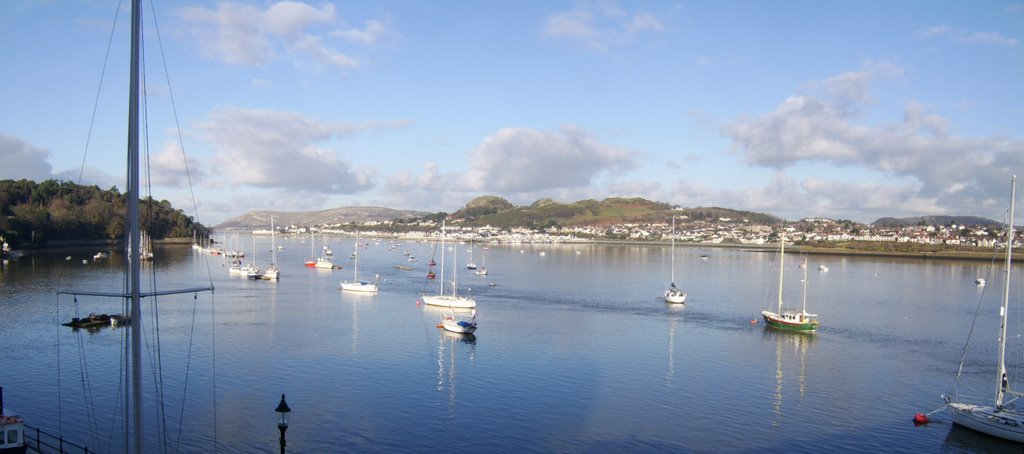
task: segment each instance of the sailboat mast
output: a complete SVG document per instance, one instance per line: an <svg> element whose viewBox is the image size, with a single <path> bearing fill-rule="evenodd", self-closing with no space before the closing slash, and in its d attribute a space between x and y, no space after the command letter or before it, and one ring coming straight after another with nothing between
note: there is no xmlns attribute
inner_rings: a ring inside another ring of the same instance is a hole
<svg viewBox="0 0 1024 454"><path fill-rule="evenodd" d="M782 300L783 286L784 259L785 233L781 231L780 248L780 271L779 275L778 298L778 314L782 315L783 298Z"/></svg>
<svg viewBox="0 0 1024 454"><path fill-rule="evenodd" d="M671 283L674 284L674 261L675 263L674 255L675 247L674 249L675 226L675 216L673 216L672 219L671 245Z"/></svg>
<svg viewBox="0 0 1024 454"><path fill-rule="evenodd" d="M439 290L439 296L444 296L444 276L445 246L445 239L446 235L445 230L445 220L442 220L441 236L442 236L441 244L442 250L441 260Z"/></svg>
<svg viewBox="0 0 1024 454"><path fill-rule="evenodd" d="M354 248L354 255L355 253L353 270L354 274L353 283L358 283L358 258L359 254L358 253L358 248L359 242L358 231L356 237Z"/></svg>
<svg viewBox="0 0 1024 454"><path fill-rule="evenodd" d="M1013 234L1013 222L1015 199L1015 187L1016 177L1014 174L1011 179L1011 201L1009 213L1006 239L1007 241L1007 248L1005 262L1005 276L1003 286L1003 298L1000 315L999 354L997 371L998 375L997 380L997 391L995 397L995 404L996 408L1002 407L1005 389L1008 385L1005 368L1005 351L1009 295Z"/></svg>
<svg viewBox="0 0 1024 454"><path fill-rule="evenodd" d="M458 253L457 251L458 245L456 244L455 250L453 254L453 283L452 296L457 298L457 276L458 272L457 263L457 257Z"/></svg>
<svg viewBox="0 0 1024 454"><path fill-rule="evenodd" d="M806 258L803 261L803 287L802 308L802 312L806 315L807 285L807 266L808 266Z"/></svg>
<svg viewBox="0 0 1024 454"><path fill-rule="evenodd" d="M140 124L139 117L141 23L142 17L141 0L132 0L129 110L128 127L128 182L127 207L129 247L129 277L131 313L131 361L132 375L131 386L133 413L134 453L143 453L142 427L143 423L142 410L141 385L142 380L141 341L142 321L140 303L141 246L140 241L139 199L139 170Z"/></svg>

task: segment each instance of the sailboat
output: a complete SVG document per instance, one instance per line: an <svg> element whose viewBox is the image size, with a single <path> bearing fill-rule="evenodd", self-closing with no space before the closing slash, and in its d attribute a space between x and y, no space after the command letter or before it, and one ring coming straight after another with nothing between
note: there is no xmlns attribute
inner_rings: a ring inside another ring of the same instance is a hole
<svg viewBox="0 0 1024 454"><path fill-rule="evenodd" d="M144 432L143 416L145 412L142 396L142 379L144 363L142 359L142 348L143 318L141 312L141 298L214 290L211 282L207 287L201 287L173 290L154 290L142 293L140 260L127 260L125 264L126 277L123 291L115 293L90 291L62 290L57 293L64 294L122 298L130 309L130 336L129 348L125 355L130 372L128 394L132 397L124 402L131 410L131 420L126 422L126 440L131 435L131 446L125 446L126 451L140 454L148 451L143 447ZM125 217L125 233L129 251L142 251L142 237L140 225L139 201L140 175L139 170L140 158L140 115L141 79L142 9L141 0L131 0L131 54L129 90L127 160L127 190L124 195L127 209Z"/></svg>
<svg viewBox="0 0 1024 454"><path fill-rule="evenodd" d="M475 272L476 275L488 275L488 271L486 267L486 248L483 248L482 257L482 262L480 267Z"/></svg>
<svg viewBox="0 0 1024 454"><path fill-rule="evenodd" d="M1024 394L1011 389L1007 373L1005 357L1011 268L1012 259L1013 225L1016 175L1011 178L1011 202L1009 212L1006 242L1005 271L1006 275L1003 284L1003 295L1000 312L999 342L996 375L996 388L993 404L974 404L960 401L956 393L952 396L943 396L946 403L951 410L954 423L989 435L1024 444L1024 412L1015 407L1015 401ZM963 370L963 358L957 376L957 383ZM1007 396L1013 396L1009 401L1005 400Z"/></svg>
<svg viewBox="0 0 1024 454"><path fill-rule="evenodd" d="M792 310L784 310L782 295L783 287L785 232L782 231L780 241L780 257L778 303L778 307L777 312L772 312L768 310L762 310L761 314L767 325L775 329L802 332L814 332L817 328L819 324L816 314L811 314L806 312L806 266L803 268L804 272L804 290L803 307L800 311Z"/></svg>
<svg viewBox="0 0 1024 454"><path fill-rule="evenodd" d="M346 291L369 293L378 293L379 275L377 276L377 280L374 282L369 282L364 280L360 280L358 276L358 265L359 255L358 251L359 245L358 236L357 234L355 244L355 249L353 253L354 262L353 269L354 274L352 282L344 281L340 282L340 289Z"/></svg>
<svg viewBox="0 0 1024 454"><path fill-rule="evenodd" d="M441 251L442 251L440 268L441 270L441 277L439 285L439 291L437 295L429 295L421 294L421 301L425 304L435 306L454 308L471 309L476 307L476 302L474 299L458 295L457 284L457 250L453 252L452 281L452 293L446 295L444 292L444 271L445 249L444 243L445 237L445 224L443 220L441 234L442 238Z"/></svg>
<svg viewBox="0 0 1024 454"><path fill-rule="evenodd" d="M305 262L305 266L324 269L334 269L333 259L328 255L324 255L317 257L315 253L315 244L314 235L311 229L311 257L316 257L310 259ZM325 244L324 251L327 253L328 249Z"/></svg>
<svg viewBox="0 0 1024 454"><path fill-rule="evenodd" d="M476 314L476 310L472 308L471 317L467 319L457 317L453 311L450 312L442 316L440 322L441 327L447 331L460 334L473 334L477 329Z"/></svg>
<svg viewBox="0 0 1024 454"><path fill-rule="evenodd" d="M665 291L664 296L666 302L671 303L680 304L684 303L687 296L687 294L677 287L675 283L674 272L675 254L674 256L675 248L674 244L675 240L675 216L672 217L671 250L671 277L669 289Z"/></svg>
<svg viewBox="0 0 1024 454"><path fill-rule="evenodd" d="M270 218L272 242L271 252L272 258L270 263L262 275L262 279L267 280L279 280L280 272L276 264L276 254L277 250L276 245L276 232L273 221L272 215Z"/></svg>
<svg viewBox="0 0 1024 454"><path fill-rule="evenodd" d="M473 260L473 245L471 240L470 244L469 253L469 259L467 264L466 267L468 270L476 270L477 266Z"/></svg>
<svg viewBox="0 0 1024 454"><path fill-rule="evenodd" d="M255 265L256 257L256 247L255 234L252 238L253 244L253 250L252 263L244 266L243 267L244 272L248 279L257 280L262 279L262 275L261 271L259 267Z"/></svg>

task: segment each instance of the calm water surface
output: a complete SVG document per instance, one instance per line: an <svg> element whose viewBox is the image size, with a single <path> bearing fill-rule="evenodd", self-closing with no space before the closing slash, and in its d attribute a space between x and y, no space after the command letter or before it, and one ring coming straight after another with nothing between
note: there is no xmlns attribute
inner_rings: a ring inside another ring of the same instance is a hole
<svg viewBox="0 0 1024 454"><path fill-rule="evenodd" d="M162 442L181 452L271 452L279 449L273 411L284 392L293 411L287 438L290 452L417 452L447 450L501 452L1020 452L1021 447L950 426L948 414L937 413L928 427L913 427L911 417L940 407L940 394L952 391L955 373L978 301L983 303L962 394L991 395L1001 273L985 262L809 256L808 310L819 314L822 326L816 335L780 333L750 323L775 297L778 265L776 253L699 247L677 248L677 282L690 294L684 307L657 300L669 281L669 248L655 245L514 245L475 249L474 260L487 263L489 277L459 269L459 288L477 298L479 329L474 339L447 334L435 326L443 310L417 305L418 294L437 292L437 284L423 279L435 247L407 241L389 251L389 242L369 240L360 260L360 277L382 276L382 292L372 296L339 292L338 281L351 278L352 239L330 239L342 270L314 270L301 265L311 252L308 239L278 237L281 281L251 281L227 275L226 261L181 247L157 248L156 273L144 277L147 286L163 289L200 286L212 279L216 292L144 299L147 449L154 453ZM43 252L8 262L0 273L0 379L8 412L19 412L30 423L102 452L121 452L121 347L128 329L72 330L59 324L78 314L119 312L120 300L56 295L57 288L114 291L123 287L121 257L83 264L96 250ZM799 256L787 254L786 304L800 302ZM257 265L267 262L271 239L259 237ZM465 264L469 244L449 245ZM988 289L973 285L977 276L988 277ZM420 260L408 263L405 249Z"/></svg>

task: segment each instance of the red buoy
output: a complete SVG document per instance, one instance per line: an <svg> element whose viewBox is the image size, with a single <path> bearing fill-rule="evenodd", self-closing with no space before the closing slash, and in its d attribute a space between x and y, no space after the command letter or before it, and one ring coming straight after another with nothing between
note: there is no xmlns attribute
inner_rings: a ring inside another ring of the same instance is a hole
<svg viewBox="0 0 1024 454"><path fill-rule="evenodd" d="M916 413L913 418L915 425L919 425L928 424L929 422L929 418L926 414L920 413Z"/></svg>

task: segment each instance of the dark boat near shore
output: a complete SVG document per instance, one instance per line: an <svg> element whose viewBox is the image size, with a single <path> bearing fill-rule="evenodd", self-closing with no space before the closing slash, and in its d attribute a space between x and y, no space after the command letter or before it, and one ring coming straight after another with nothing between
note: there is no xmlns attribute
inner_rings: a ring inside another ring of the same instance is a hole
<svg viewBox="0 0 1024 454"><path fill-rule="evenodd" d="M101 314L90 314L84 318L75 317L69 322L64 323L61 325L79 329L83 328L90 329L97 329L104 326L122 326L130 323L130 316L114 314L115 315Z"/></svg>

